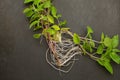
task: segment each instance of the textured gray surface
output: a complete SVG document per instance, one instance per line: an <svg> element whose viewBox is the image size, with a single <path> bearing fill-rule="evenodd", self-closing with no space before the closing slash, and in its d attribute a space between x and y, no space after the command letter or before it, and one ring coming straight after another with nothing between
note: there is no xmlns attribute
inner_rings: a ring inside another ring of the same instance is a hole
<svg viewBox="0 0 120 80"><path fill-rule="evenodd" d="M33 32L28 29L28 22L22 11L24 8L23 0L0 0L0 80L120 80L120 75L119 77L120 71L120 65L118 65L114 64L113 69L114 67L114 75L111 75L101 67L95 62L92 60L86 57L80 57L80 60L76 62L74 66L71 71L67 74L63 74L63 77L60 77L58 72L56 71L47 64L45 60L45 52L47 48L47 46L45 42L42 43L42 45L39 45L39 41L32 38L32 36ZM63 16L62 20L63 19L66 19L68 22L68 27L70 27L71 28L73 32L81 33L83 36L86 31L86 26L89 25L92 27L95 33L94 35L94 39L100 40L99 39L101 32L103 32L111 36L115 34L119 34L120 36L120 0L54 0L54 3L58 10Z"/></svg>

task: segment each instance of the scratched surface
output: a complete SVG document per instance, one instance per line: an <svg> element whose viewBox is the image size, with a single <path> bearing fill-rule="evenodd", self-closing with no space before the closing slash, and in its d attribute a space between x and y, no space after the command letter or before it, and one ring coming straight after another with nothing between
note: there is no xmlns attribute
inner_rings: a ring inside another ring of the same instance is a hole
<svg viewBox="0 0 120 80"><path fill-rule="evenodd" d="M33 32L28 29L28 21L27 19L22 12L25 7L24 3L23 5L23 0L0 0L0 80L120 80L120 65L113 64L114 71L114 75L110 75L105 69L101 67L95 62L87 57L81 56L72 69L68 74L62 74L62 77L60 76L58 71L55 70L48 65L45 60L45 54L47 47L47 45L44 40L43 42L40 46L39 41L32 38ZM108 35L111 36L115 34L119 34L120 36L120 0L54 0L54 3L57 8L59 13L63 15L62 19L66 19L68 23L68 25L67 26L71 28L73 32L76 32L82 35L84 35L86 31L86 26L89 25L93 28L94 32L94 39L99 40L99 39L101 32L103 32Z"/></svg>

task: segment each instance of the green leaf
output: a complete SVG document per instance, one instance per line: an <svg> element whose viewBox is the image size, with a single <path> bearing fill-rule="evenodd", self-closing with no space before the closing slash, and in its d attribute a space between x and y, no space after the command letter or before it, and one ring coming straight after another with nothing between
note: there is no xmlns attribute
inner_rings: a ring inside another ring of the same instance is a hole
<svg viewBox="0 0 120 80"><path fill-rule="evenodd" d="M108 61L104 62L104 66L112 75L113 73L113 69L110 63L111 62L106 62Z"/></svg>
<svg viewBox="0 0 120 80"><path fill-rule="evenodd" d="M110 63L110 60L106 58L102 59L98 59L97 61L100 65L105 67L107 71L109 71L112 75L113 73L113 69Z"/></svg>
<svg viewBox="0 0 120 80"><path fill-rule="evenodd" d="M25 8L23 12L27 17L31 17L34 13L31 8L27 8L26 9Z"/></svg>
<svg viewBox="0 0 120 80"><path fill-rule="evenodd" d="M95 44L91 39L90 42L89 42L91 46L91 47L95 47Z"/></svg>
<svg viewBox="0 0 120 80"><path fill-rule="evenodd" d="M51 6L51 2L49 1L47 1L42 4L44 4L44 8L50 8Z"/></svg>
<svg viewBox="0 0 120 80"><path fill-rule="evenodd" d="M104 61L100 59L98 59L97 62L102 66L104 66Z"/></svg>
<svg viewBox="0 0 120 80"><path fill-rule="evenodd" d="M63 16L60 14L58 14L57 17L57 19Z"/></svg>
<svg viewBox="0 0 120 80"><path fill-rule="evenodd" d="M57 33L53 36L55 41L61 42L61 33L57 32L55 32Z"/></svg>
<svg viewBox="0 0 120 80"><path fill-rule="evenodd" d="M116 52L120 52L120 50L118 49L114 49L111 51Z"/></svg>
<svg viewBox="0 0 120 80"><path fill-rule="evenodd" d="M80 38L78 34L74 33L73 37L73 41L75 44L79 44L80 42Z"/></svg>
<svg viewBox="0 0 120 80"><path fill-rule="evenodd" d="M54 19L51 15L47 15L48 20L50 23L54 23Z"/></svg>
<svg viewBox="0 0 120 80"><path fill-rule="evenodd" d="M59 29L60 31L60 27L58 25L55 25L51 26L53 29L58 31Z"/></svg>
<svg viewBox="0 0 120 80"><path fill-rule="evenodd" d="M106 47L112 47L112 44L111 46L112 41L109 37L105 37L104 42L103 42Z"/></svg>
<svg viewBox="0 0 120 80"><path fill-rule="evenodd" d="M38 20L40 17L41 16L37 13L36 13L32 15L30 19L30 23L34 21L34 20Z"/></svg>
<svg viewBox="0 0 120 80"><path fill-rule="evenodd" d="M43 20L47 20L47 16L43 15L41 15L41 19Z"/></svg>
<svg viewBox="0 0 120 80"><path fill-rule="evenodd" d="M45 5L41 4L39 5L37 5L37 10L40 11L44 10L43 6Z"/></svg>
<svg viewBox="0 0 120 80"><path fill-rule="evenodd" d="M61 31L66 31L70 30L70 28L61 28Z"/></svg>
<svg viewBox="0 0 120 80"><path fill-rule="evenodd" d="M24 3L26 4L34 1L32 0L25 0Z"/></svg>
<svg viewBox="0 0 120 80"><path fill-rule="evenodd" d="M99 45L97 49L97 53L96 51L97 54L102 54L104 49L105 48L101 45Z"/></svg>
<svg viewBox="0 0 120 80"><path fill-rule="evenodd" d="M26 13L30 11L32 9L30 8L25 8L23 12L24 13Z"/></svg>
<svg viewBox="0 0 120 80"><path fill-rule="evenodd" d="M104 33L102 31L101 38L102 43L103 42L105 37Z"/></svg>
<svg viewBox="0 0 120 80"><path fill-rule="evenodd" d="M87 28L88 34L94 33L93 32L93 31L91 27L89 26L87 26Z"/></svg>
<svg viewBox="0 0 120 80"><path fill-rule="evenodd" d="M30 29L34 26L40 22L38 21L33 21L30 25L29 29L30 27Z"/></svg>
<svg viewBox="0 0 120 80"><path fill-rule="evenodd" d="M54 15L52 16L56 18L57 17L56 13L57 15L57 10L53 5L51 8L51 14Z"/></svg>
<svg viewBox="0 0 120 80"><path fill-rule="evenodd" d="M38 34L34 34L33 37L37 39L40 38L41 34L40 33Z"/></svg>
<svg viewBox="0 0 120 80"><path fill-rule="evenodd" d="M91 45L90 42L86 41L84 41L83 44L83 48L87 51L92 52L93 50Z"/></svg>
<svg viewBox="0 0 120 80"><path fill-rule="evenodd" d="M47 32L51 35L53 35L57 32L56 31L50 28L49 28L45 31Z"/></svg>
<svg viewBox="0 0 120 80"><path fill-rule="evenodd" d="M117 47L119 43L119 39L118 35L114 35L116 36L113 36L112 40L112 44L113 48L116 48Z"/></svg>
<svg viewBox="0 0 120 80"><path fill-rule="evenodd" d="M63 22L62 20L59 24L59 26L64 26L68 23L67 22L65 19Z"/></svg>
<svg viewBox="0 0 120 80"><path fill-rule="evenodd" d="M34 0L34 4L38 4L43 0Z"/></svg>
<svg viewBox="0 0 120 80"><path fill-rule="evenodd" d="M38 26L34 28L34 31L38 30L42 28L42 26Z"/></svg>
<svg viewBox="0 0 120 80"><path fill-rule="evenodd" d="M120 64L120 56L114 52L110 53L110 56L112 60L118 64Z"/></svg>

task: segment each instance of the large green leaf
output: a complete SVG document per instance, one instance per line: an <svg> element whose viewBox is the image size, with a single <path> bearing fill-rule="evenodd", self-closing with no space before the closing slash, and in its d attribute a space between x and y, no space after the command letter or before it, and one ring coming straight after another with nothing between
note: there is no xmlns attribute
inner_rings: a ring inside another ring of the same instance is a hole
<svg viewBox="0 0 120 80"><path fill-rule="evenodd" d="M106 62L108 61L104 62L104 66L112 75L113 73L113 69L110 63L111 62Z"/></svg>
<svg viewBox="0 0 120 80"><path fill-rule="evenodd" d="M119 39L118 35L114 35L116 36L113 36L112 41L112 47L115 48L117 47L119 43Z"/></svg>
<svg viewBox="0 0 120 80"><path fill-rule="evenodd" d="M80 42L80 38L78 34L74 33L73 37L73 41L75 44L79 44Z"/></svg>
<svg viewBox="0 0 120 80"><path fill-rule="evenodd" d="M109 54L111 55L109 56L113 59L112 60L118 64L120 64L120 56L114 52L113 52Z"/></svg>

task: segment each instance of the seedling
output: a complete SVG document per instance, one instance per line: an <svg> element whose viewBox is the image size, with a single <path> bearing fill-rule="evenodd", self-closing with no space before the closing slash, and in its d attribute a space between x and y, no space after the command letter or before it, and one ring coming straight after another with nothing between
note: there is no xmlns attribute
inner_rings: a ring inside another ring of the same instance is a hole
<svg viewBox="0 0 120 80"><path fill-rule="evenodd" d="M49 47L47 51L46 52L46 61L55 69L59 71L64 72L66 73L70 71L73 65L76 60L76 56L82 55L86 56L86 55L88 56L106 69L109 73L113 74L113 69L111 63L112 61L118 64L120 64L120 57L118 54L120 51L117 47L118 47L119 42L119 38L118 35L114 35L113 37L109 37L103 33L101 35L101 40L99 41L93 40L92 37L93 32L94 32L90 26L87 26L87 35L84 37L83 37L76 33L71 32L70 29L70 28L65 27L66 25L66 21L61 21L58 19L62 16L61 15L57 13L57 10L55 6L53 5L51 0L26 0L23 2L29 6L23 10L24 13L28 18L30 22L30 26L29 28L33 30L38 32L39 30L39 33L36 33L32 36L37 39L41 38L41 36L44 36ZM65 68L66 66L67 68L67 69Z"/></svg>

